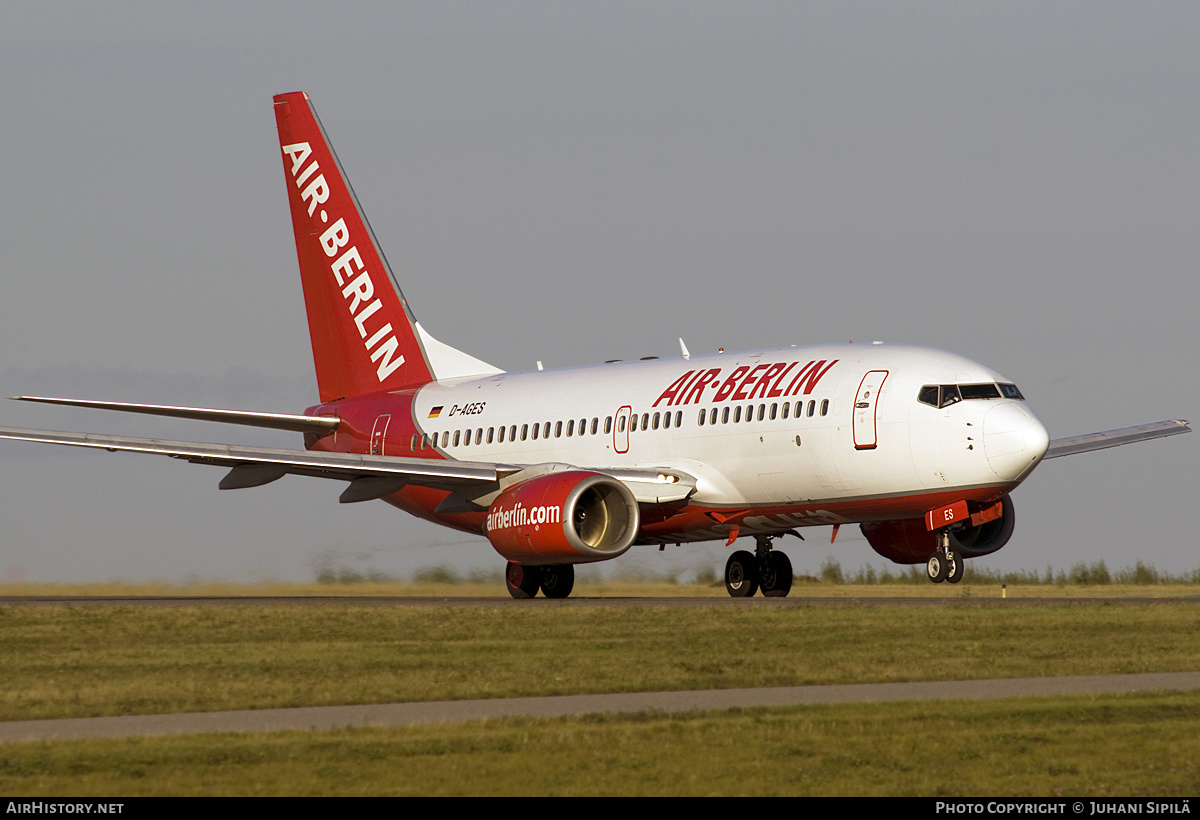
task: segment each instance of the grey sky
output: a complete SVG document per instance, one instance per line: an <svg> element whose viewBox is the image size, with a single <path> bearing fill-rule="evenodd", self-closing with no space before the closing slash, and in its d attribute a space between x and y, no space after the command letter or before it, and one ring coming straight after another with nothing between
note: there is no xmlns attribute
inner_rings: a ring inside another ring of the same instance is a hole
<svg viewBox="0 0 1200 820"><path fill-rule="evenodd" d="M1197 413L1196 363L1200 100L1200 7L1190 3L339 3L35 3L7 3L0 33L0 142L7 160L0 223L5 291L0 304L0 391L299 412L316 396L271 104L273 93L308 90L418 318L436 337L507 370L676 353L680 334L694 351L881 339L950 349L997 368L1020 386L1054 437ZM502 562L486 543L421 523L381 504L337 505L338 484L292 477L259 489L218 493L219 470L148 457L0 444L0 511L5 525L0 577L57 580L309 577L324 554L394 572L440 562L497 568ZM987 566L1036 568L1105 559L1111 568L1143 558L1173 572L1200 566L1188 519L1197 488L1196 441L1186 437L1048 462L1016 493L1017 535ZM299 446L299 437L3 402L0 424ZM687 569L724 562L724 546L636 551L613 565ZM814 571L830 551L826 527L788 550L798 570ZM847 565L882 562L855 531L842 533L835 554Z"/></svg>

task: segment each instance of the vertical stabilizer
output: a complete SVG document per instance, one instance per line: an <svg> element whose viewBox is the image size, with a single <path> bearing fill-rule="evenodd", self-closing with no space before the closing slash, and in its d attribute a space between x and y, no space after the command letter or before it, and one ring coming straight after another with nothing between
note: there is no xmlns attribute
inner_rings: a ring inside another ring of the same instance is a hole
<svg viewBox="0 0 1200 820"><path fill-rule="evenodd" d="M371 393L423 385L434 378L408 307L306 93L296 92L273 97L321 402Z"/></svg>

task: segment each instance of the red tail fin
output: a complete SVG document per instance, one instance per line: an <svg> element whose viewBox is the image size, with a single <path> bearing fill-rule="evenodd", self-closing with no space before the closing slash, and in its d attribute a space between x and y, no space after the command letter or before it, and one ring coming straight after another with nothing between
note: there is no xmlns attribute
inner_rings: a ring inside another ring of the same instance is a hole
<svg viewBox="0 0 1200 820"><path fill-rule="evenodd" d="M376 392L418 386L433 380L433 370L425 355L410 312L306 93L296 92L273 97L321 402Z"/></svg>

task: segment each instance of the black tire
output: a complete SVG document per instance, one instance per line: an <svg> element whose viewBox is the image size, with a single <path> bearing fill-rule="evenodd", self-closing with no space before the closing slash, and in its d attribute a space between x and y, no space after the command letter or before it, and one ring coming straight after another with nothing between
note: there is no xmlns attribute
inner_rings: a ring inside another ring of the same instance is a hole
<svg viewBox="0 0 1200 820"><path fill-rule="evenodd" d="M948 563L943 553L937 551L930 555L927 561L927 576L932 583L941 583L946 580L949 568Z"/></svg>
<svg viewBox="0 0 1200 820"><path fill-rule="evenodd" d="M511 596L516 599L530 599L536 596L541 583L541 567L523 565L513 562L508 562L505 573L506 585Z"/></svg>
<svg viewBox="0 0 1200 820"><path fill-rule="evenodd" d="M543 595L549 599L562 599L568 597L573 589L574 577L574 570L573 565L559 565L557 566L544 566L540 568L541 579L540 586Z"/></svg>
<svg viewBox="0 0 1200 820"><path fill-rule="evenodd" d="M732 597L752 597L758 589L759 582L757 567L757 561L754 555L746 551L739 550L733 553L728 560L725 572L725 581L728 594Z"/></svg>
<svg viewBox="0 0 1200 820"><path fill-rule="evenodd" d="M962 579L965 572L965 561L961 554L954 551L949 553L949 564L947 572L946 581L952 584L958 584Z"/></svg>
<svg viewBox="0 0 1200 820"><path fill-rule="evenodd" d="M790 560L785 554L773 550L767 557L766 566L763 570L760 579L760 587L764 597L786 597L790 591L793 580L793 572Z"/></svg>

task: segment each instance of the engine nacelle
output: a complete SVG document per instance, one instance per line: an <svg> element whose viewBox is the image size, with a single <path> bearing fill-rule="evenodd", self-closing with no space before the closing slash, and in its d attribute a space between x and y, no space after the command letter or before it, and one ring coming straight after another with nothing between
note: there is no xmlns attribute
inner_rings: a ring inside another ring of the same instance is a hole
<svg viewBox="0 0 1200 820"><path fill-rule="evenodd" d="M860 529L873 549L883 557L900 564L923 564L938 547L937 532L928 530L923 519L905 519L880 522L868 522L860 525ZM1015 515L1010 497L1006 495L999 502L1002 508L1000 517L973 526L968 519L950 527L950 548L965 558L978 557L992 553L1003 547L1010 540L1015 524Z"/></svg>
<svg viewBox="0 0 1200 820"><path fill-rule="evenodd" d="M636 537L640 521L638 505L631 492L622 482L602 474L579 470L572 470L540 476L507 488L492 503L485 523L485 534L498 553L509 561L529 565L548 565L596 562L618 557L627 551Z"/></svg>

